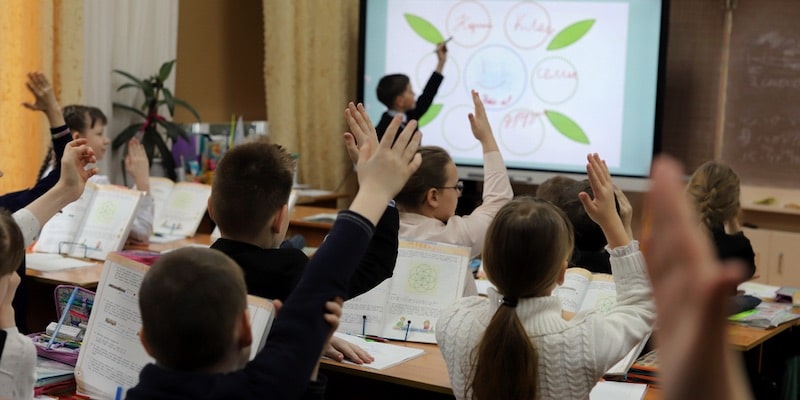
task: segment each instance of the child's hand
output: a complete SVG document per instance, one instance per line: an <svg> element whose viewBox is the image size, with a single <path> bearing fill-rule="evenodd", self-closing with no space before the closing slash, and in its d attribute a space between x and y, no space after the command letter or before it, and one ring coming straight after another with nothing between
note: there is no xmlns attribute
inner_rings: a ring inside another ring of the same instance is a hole
<svg viewBox="0 0 800 400"><path fill-rule="evenodd" d="M345 118L349 126L351 131L344 134L345 143L348 154L353 164L357 164L359 159L359 150L367 143L369 143L369 149L374 152L378 147L378 140L376 131L362 103L359 103L357 107L351 101L345 111ZM371 157L370 153L367 157Z"/></svg>
<svg viewBox="0 0 800 400"><path fill-rule="evenodd" d="M359 157L357 168L360 189L359 193L364 192L379 195L382 203L387 202L402 189L408 179L417 169L421 163L421 157L417 152L421 139L421 132L414 134L418 123L414 120L408 122L402 132L397 133L401 120L401 116L397 115L393 119L376 150L371 149L373 144L368 141L359 150Z"/></svg>
<svg viewBox="0 0 800 400"><path fill-rule="evenodd" d="M137 186L137 189L141 191L149 191L149 160L142 144L134 136L128 143L128 153L125 158L125 165L126 171L130 174Z"/></svg>
<svg viewBox="0 0 800 400"><path fill-rule="evenodd" d="M86 182L89 178L97 173L97 168L85 168L90 164L96 163L96 160L93 149L87 145L87 139L76 139L67 144L64 154L61 161L61 174L56 186L66 190L76 201L83 192Z"/></svg>
<svg viewBox="0 0 800 400"><path fill-rule="evenodd" d="M672 399L693 398L709 398L722 399L745 398L749 395L745 379L736 360L727 347L727 302L729 295L744 273L744 268L721 268L707 234L701 230L699 220L685 197L681 168L676 161L662 157L654 162L651 176L653 183L646 202L651 219L649 229L644 239L644 254L652 285L658 319L657 337L659 348L659 361L666 398Z"/></svg>
<svg viewBox="0 0 800 400"><path fill-rule="evenodd" d="M371 363L375 359L367 351L356 345L347 341L334 336L330 338L329 344L323 354L325 356L340 362L346 359L357 364Z"/></svg>
<svg viewBox="0 0 800 400"><path fill-rule="evenodd" d="M492 130L483 104L477 91L473 90L471 92L474 108L474 113L470 113L468 116L473 136L482 144L484 153L491 151L497 151L498 147L494 138Z"/></svg>
<svg viewBox="0 0 800 400"><path fill-rule="evenodd" d="M23 102L22 105L26 108L36 111L41 111L45 113L49 120L51 127L61 126L65 125L62 113L52 87L44 73L38 72L31 72L27 74L28 79L26 85L29 91L35 96L35 103Z"/></svg>
<svg viewBox="0 0 800 400"><path fill-rule="evenodd" d="M606 163L596 154L588 154L587 174L595 197L592 199L587 192L579 192L579 198L589 217L601 227L611 248L627 245L630 240L625 230L617 211L614 196L614 185Z"/></svg>
<svg viewBox="0 0 800 400"><path fill-rule="evenodd" d="M437 61L438 61L437 66L437 72L441 73L445 62L447 57L447 50L446 43L444 42L437 45L436 49Z"/></svg>
<svg viewBox="0 0 800 400"><path fill-rule="evenodd" d="M619 214L626 232L630 238L633 238L632 227L632 221L633 211L632 206L629 200L621 189L616 186L614 192L619 208Z"/></svg>

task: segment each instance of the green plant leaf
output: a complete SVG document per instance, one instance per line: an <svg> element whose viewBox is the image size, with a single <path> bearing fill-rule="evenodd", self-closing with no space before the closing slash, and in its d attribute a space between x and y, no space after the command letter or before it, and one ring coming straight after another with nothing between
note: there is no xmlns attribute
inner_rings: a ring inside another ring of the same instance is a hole
<svg viewBox="0 0 800 400"><path fill-rule="evenodd" d="M116 149L129 141L141 128L145 124L141 123L137 123L131 125L127 127L121 132L116 136L112 142L112 149Z"/></svg>
<svg viewBox="0 0 800 400"><path fill-rule="evenodd" d="M188 141L189 139L189 135L181 126L170 121L164 120L157 120L157 123L165 128L168 138L169 136L172 140L176 140L179 136L184 139Z"/></svg>
<svg viewBox="0 0 800 400"><path fill-rule="evenodd" d="M404 16L412 30L425 40L435 45L444 42L444 38L440 31L435 26L425 19L415 15L406 13Z"/></svg>
<svg viewBox="0 0 800 400"><path fill-rule="evenodd" d="M140 80L131 74L127 72L120 70L115 69L113 72L121 75L127 78L132 81L140 88L145 92L145 96L149 97L153 97L153 92L152 85L145 81Z"/></svg>
<svg viewBox="0 0 800 400"><path fill-rule="evenodd" d="M443 104L432 104L430 108L426 112L426 113L421 116L418 121L418 127L422 127L426 125L436 118L443 108Z"/></svg>
<svg viewBox="0 0 800 400"><path fill-rule="evenodd" d="M170 114L170 116L174 116L174 112L175 104L173 96L171 92L168 88L164 87L166 88L161 89L164 96L164 102L167 106Z"/></svg>
<svg viewBox="0 0 800 400"><path fill-rule="evenodd" d="M113 105L114 108L119 108L127 110L132 112L142 117L143 118L147 118L146 114L140 110L134 107L125 104L114 102Z"/></svg>
<svg viewBox="0 0 800 400"><path fill-rule="evenodd" d="M132 83L126 83L117 88L117 92L129 88L136 88L142 90L143 90L142 86L138 85L140 84Z"/></svg>
<svg viewBox="0 0 800 400"><path fill-rule="evenodd" d="M588 32L595 22L595 19L587 19L571 24L559 32L551 41L546 50L555 50L563 48L573 44L583 37Z"/></svg>
<svg viewBox="0 0 800 400"><path fill-rule="evenodd" d="M173 97L173 99L174 103L183 107L189 111L194 115L198 122L202 120L201 119L197 111L190 105L185 101L181 99Z"/></svg>
<svg viewBox="0 0 800 400"><path fill-rule="evenodd" d="M148 158L151 164L154 157L156 144L155 141L161 138L154 124L147 127L144 132L141 139L141 143L144 148Z"/></svg>
<svg viewBox="0 0 800 400"><path fill-rule="evenodd" d="M163 139L160 135L156 135L154 142L159 151L161 158L162 165L168 177L174 181L176 180L175 165L174 159L172 153Z"/></svg>
<svg viewBox="0 0 800 400"><path fill-rule="evenodd" d="M588 138L583 130L575 121L563 114L555 111L545 110L545 114L552 125L562 134L569 139L582 144L588 144L590 143Z"/></svg>
<svg viewBox="0 0 800 400"><path fill-rule="evenodd" d="M162 64L159 70L158 78L159 78L161 82L163 82L167 80L176 61L176 60L173 59Z"/></svg>

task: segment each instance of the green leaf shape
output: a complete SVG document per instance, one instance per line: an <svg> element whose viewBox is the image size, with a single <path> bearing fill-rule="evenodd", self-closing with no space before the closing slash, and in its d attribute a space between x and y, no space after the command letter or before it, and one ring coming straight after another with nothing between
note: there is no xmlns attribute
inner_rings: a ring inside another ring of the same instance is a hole
<svg viewBox="0 0 800 400"><path fill-rule="evenodd" d="M444 38L440 31L435 26L425 19L415 15L406 13L404 16L411 28L421 37L425 40L435 45L444 42Z"/></svg>
<svg viewBox="0 0 800 400"><path fill-rule="evenodd" d="M443 108L443 104L432 104L430 108L419 118L418 123L418 127L422 127L426 125L436 118Z"/></svg>
<svg viewBox="0 0 800 400"><path fill-rule="evenodd" d="M114 102L113 105L114 108L119 108L127 110L134 113L143 118L147 118L146 114L140 110L134 107L125 104Z"/></svg>
<svg viewBox="0 0 800 400"><path fill-rule="evenodd" d="M130 80L135 83L135 85L144 91L146 97L151 97L154 95L152 85L148 82L143 81L137 78L131 74L127 72L120 70L115 69L113 72L124 76Z"/></svg>
<svg viewBox="0 0 800 400"><path fill-rule="evenodd" d="M162 64L159 70L158 78L162 82L166 81L169 76L174 65L176 61L176 60L173 59Z"/></svg>
<svg viewBox="0 0 800 400"><path fill-rule="evenodd" d="M116 149L126 143L141 129L144 124L142 123L137 123L131 125L126 128L120 133L115 137L112 143L112 148Z"/></svg>
<svg viewBox="0 0 800 400"><path fill-rule="evenodd" d="M171 91L167 88L166 87L162 89L162 93L164 97L164 101L168 108L170 116L174 116L175 105L174 98L171 92Z"/></svg>
<svg viewBox="0 0 800 400"><path fill-rule="evenodd" d="M568 26L559 32L551 41L546 50L556 50L564 48L576 42L584 36L591 28L596 21L594 18L580 21Z"/></svg>
<svg viewBox="0 0 800 400"><path fill-rule="evenodd" d="M569 139L582 144L588 144L590 143L588 138L583 130L575 121L563 114L555 111L545 110L545 114L552 125L562 134Z"/></svg>
<svg viewBox="0 0 800 400"><path fill-rule="evenodd" d="M173 101L175 104L180 106L184 108L193 114L198 122L202 120L201 119L197 111L190 105L185 101L181 99L174 97L173 96Z"/></svg>

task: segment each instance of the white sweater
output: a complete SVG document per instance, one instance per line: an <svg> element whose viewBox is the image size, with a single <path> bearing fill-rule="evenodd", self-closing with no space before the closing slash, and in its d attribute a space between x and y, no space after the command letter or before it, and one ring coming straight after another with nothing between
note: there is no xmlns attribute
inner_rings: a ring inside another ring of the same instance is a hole
<svg viewBox="0 0 800 400"><path fill-rule="evenodd" d="M553 296L520 299L516 311L538 354L539 385L537 389L540 399L587 399L592 388L607 370L623 357L650 332L655 316L651 289L642 254L638 249L638 242L634 241L629 245L610 250L612 271L615 278L618 303L606 314L580 313L568 322L562 318L560 300ZM437 340L447 365L454 393L458 399L470 398L471 393L465 393L472 369L470 357L497 308L502 295L490 289L489 298L471 297L463 298L444 310L438 318L436 329Z"/></svg>
<svg viewBox="0 0 800 400"><path fill-rule="evenodd" d="M19 333L17 327L5 329L7 336L2 354L0 358L0 398L7 399L33 399L35 378L36 349L31 339Z"/></svg>

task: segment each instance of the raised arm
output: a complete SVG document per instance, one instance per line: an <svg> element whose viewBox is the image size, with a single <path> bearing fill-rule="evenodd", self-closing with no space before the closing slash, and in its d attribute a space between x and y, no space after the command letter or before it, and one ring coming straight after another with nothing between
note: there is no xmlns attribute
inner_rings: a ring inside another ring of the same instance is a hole
<svg viewBox="0 0 800 400"><path fill-rule="evenodd" d="M645 237L645 256L653 289L659 321L657 335L659 347L659 363L665 399L701 398L715 400L752 398L742 367L740 358L727 345L727 324L726 314L728 297L743 273L742 268L720 268L706 233L701 231L699 222L685 196L681 167L676 161L662 157L653 164L652 176L653 185L648 196L649 213L651 220L649 232Z"/></svg>

